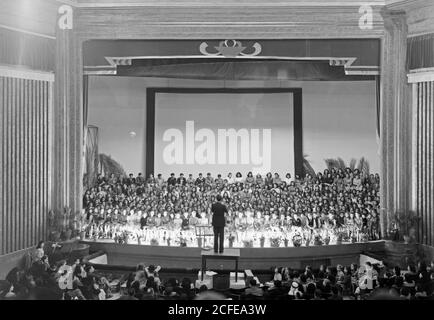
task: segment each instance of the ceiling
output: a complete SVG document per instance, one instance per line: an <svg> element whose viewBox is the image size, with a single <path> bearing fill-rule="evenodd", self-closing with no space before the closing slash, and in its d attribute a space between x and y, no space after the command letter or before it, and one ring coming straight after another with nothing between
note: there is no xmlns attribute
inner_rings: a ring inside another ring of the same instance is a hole
<svg viewBox="0 0 434 320"><path fill-rule="evenodd" d="M54 38L56 22L57 11L61 4L65 4L82 8L107 7L151 6L168 7L187 7L191 6L204 7L236 6L287 7L293 6L306 7L324 7L329 6L342 7L368 5L375 6L382 6L390 4L398 5L402 4L411 5L433 0L339 0L269 0L265 1L261 0L147 0L1 0L0 21L0 27L27 33Z"/></svg>
<svg viewBox="0 0 434 320"><path fill-rule="evenodd" d="M382 6L390 2L403 1L401 0L370 0L366 1L354 0L268 0L265 2L261 0L182 0L58 0L61 2L68 2L72 5L80 7L104 7L127 6L349 6L372 5L377 5Z"/></svg>

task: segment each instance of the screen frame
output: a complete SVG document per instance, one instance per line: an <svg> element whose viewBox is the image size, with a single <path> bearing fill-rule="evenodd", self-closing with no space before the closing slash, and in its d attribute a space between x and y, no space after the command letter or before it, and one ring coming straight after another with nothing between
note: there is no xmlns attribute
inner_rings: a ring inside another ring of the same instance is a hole
<svg viewBox="0 0 434 320"><path fill-rule="evenodd" d="M292 93L293 99L293 119L294 141L294 170L296 175L304 178L303 155L303 134L302 111L302 88L193 88L173 87L169 88L165 87L148 87L146 90L146 124L145 137L146 145L145 149L146 169L146 177L154 173L155 147L155 99L157 93L170 93L189 94L242 93L260 94L261 93Z"/></svg>

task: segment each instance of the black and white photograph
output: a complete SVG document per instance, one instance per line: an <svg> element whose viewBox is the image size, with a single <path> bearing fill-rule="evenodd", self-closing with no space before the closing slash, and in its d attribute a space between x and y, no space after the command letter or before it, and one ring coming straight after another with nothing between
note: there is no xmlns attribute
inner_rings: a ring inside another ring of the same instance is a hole
<svg viewBox="0 0 434 320"><path fill-rule="evenodd" d="M0 305L16 300L131 300L165 318L236 318L240 315L270 319L301 299L305 309L321 300L338 310L347 303L360 310L372 300L418 303L434 301L434 0L0 0Z"/></svg>

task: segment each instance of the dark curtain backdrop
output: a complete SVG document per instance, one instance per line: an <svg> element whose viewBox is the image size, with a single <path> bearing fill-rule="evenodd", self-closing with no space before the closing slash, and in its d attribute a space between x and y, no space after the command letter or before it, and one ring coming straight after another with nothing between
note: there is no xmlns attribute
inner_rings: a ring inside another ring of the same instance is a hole
<svg viewBox="0 0 434 320"><path fill-rule="evenodd" d="M380 62L380 39L374 39L267 39L236 39L241 41L246 48L242 53L253 53L252 47L256 41L263 47L259 57L356 57L355 66L379 66ZM83 44L84 56L84 65L89 66L108 65L105 56L111 57L152 56L162 57L167 56L193 56L200 55L199 46L205 41L208 45L208 52L215 54L216 50L214 47L219 45L220 40L191 40L186 39L178 40L169 39L147 40L93 40L87 41Z"/></svg>
<svg viewBox="0 0 434 320"><path fill-rule="evenodd" d="M429 35L424 35L408 38L407 43L407 66L408 70L423 68L430 68L434 67L434 34L427 34Z"/></svg>
<svg viewBox="0 0 434 320"><path fill-rule="evenodd" d="M198 59L176 59L179 61L164 61L158 62L144 59L135 62L129 66L117 66L117 75L124 76L153 77L192 79L233 80L286 80L309 81L327 80L331 81L370 80L376 79L372 76L353 76L345 75L345 71L343 66L330 66L328 61L275 61L271 60L251 61L243 61L239 58L238 61L212 61L202 62L203 60L197 62Z"/></svg>

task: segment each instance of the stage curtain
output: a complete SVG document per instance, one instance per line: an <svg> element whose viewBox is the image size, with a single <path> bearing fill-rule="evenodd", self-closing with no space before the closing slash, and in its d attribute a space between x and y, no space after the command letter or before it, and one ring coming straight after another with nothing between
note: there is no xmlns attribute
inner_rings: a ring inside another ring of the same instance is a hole
<svg viewBox="0 0 434 320"><path fill-rule="evenodd" d="M253 61L239 61L209 62L205 63L180 59L176 62L161 62L157 65L149 59L129 66L118 66L117 70L117 74L123 76L158 77L172 78L195 79L232 80L299 80L297 81L334 80L338 81L347 80L371 80L375 77L365 76L353 76L345 75L344 67L330 66L328 61L320 61L316 62L308 61L273 61L269 60Z"/></svg>
<svg viewBox="0 0 434 320"><path fill-rule="evenodd" d="M98 169L99 158L98 157L98 127L89 125L91 126L87 126L86 133L87 138L86 140L85 151L86 157L85 162L85 173L86 171L84 182L86 189L94 185L95 185Z"/></svg>
<svg viewBox="0 0 434 320"><path fill-rule="evenodd" d="M84 75L83 78L83 123L84 129L87 125L88 115L88 95L89 79L88 75Z"/></svg>
<svg viewBox="0 0 434 320"><path fill-rule="evenodd" d="M83 185L87 188L91 186L95 183L98 170L98 129L96 126L88 125L88 96L89 78L86 74L83 77L83 162Z"/></svg>
<svg viewBox="0 0 434 320"><path fill-rule="evenodd" d="M429 35L424 35L408 38L407 43L407 69L410 70L424 68L430 68L434 67L434 34L427 34Z"/></svg>
<svg viewBox="0 0 434 320"><path fill-rule="evenodd" d="M41 37L5 29L0 27L0 64L13 65L26 67L35 70L50 71L54 71L55 53L55 39Z"/></svg>
<svg viewBox="0 0 434 320"><path fill-rule="evenodd" d="M83 181L83 185L87 187L88 181L87 168L86 164L87 152L86 148L87 142L87 138L88 132L87 128L88 110L88 76L84 74L83 79L82 107L83 109L83 139L82 143L83 143L82 165Z"/></svg>

